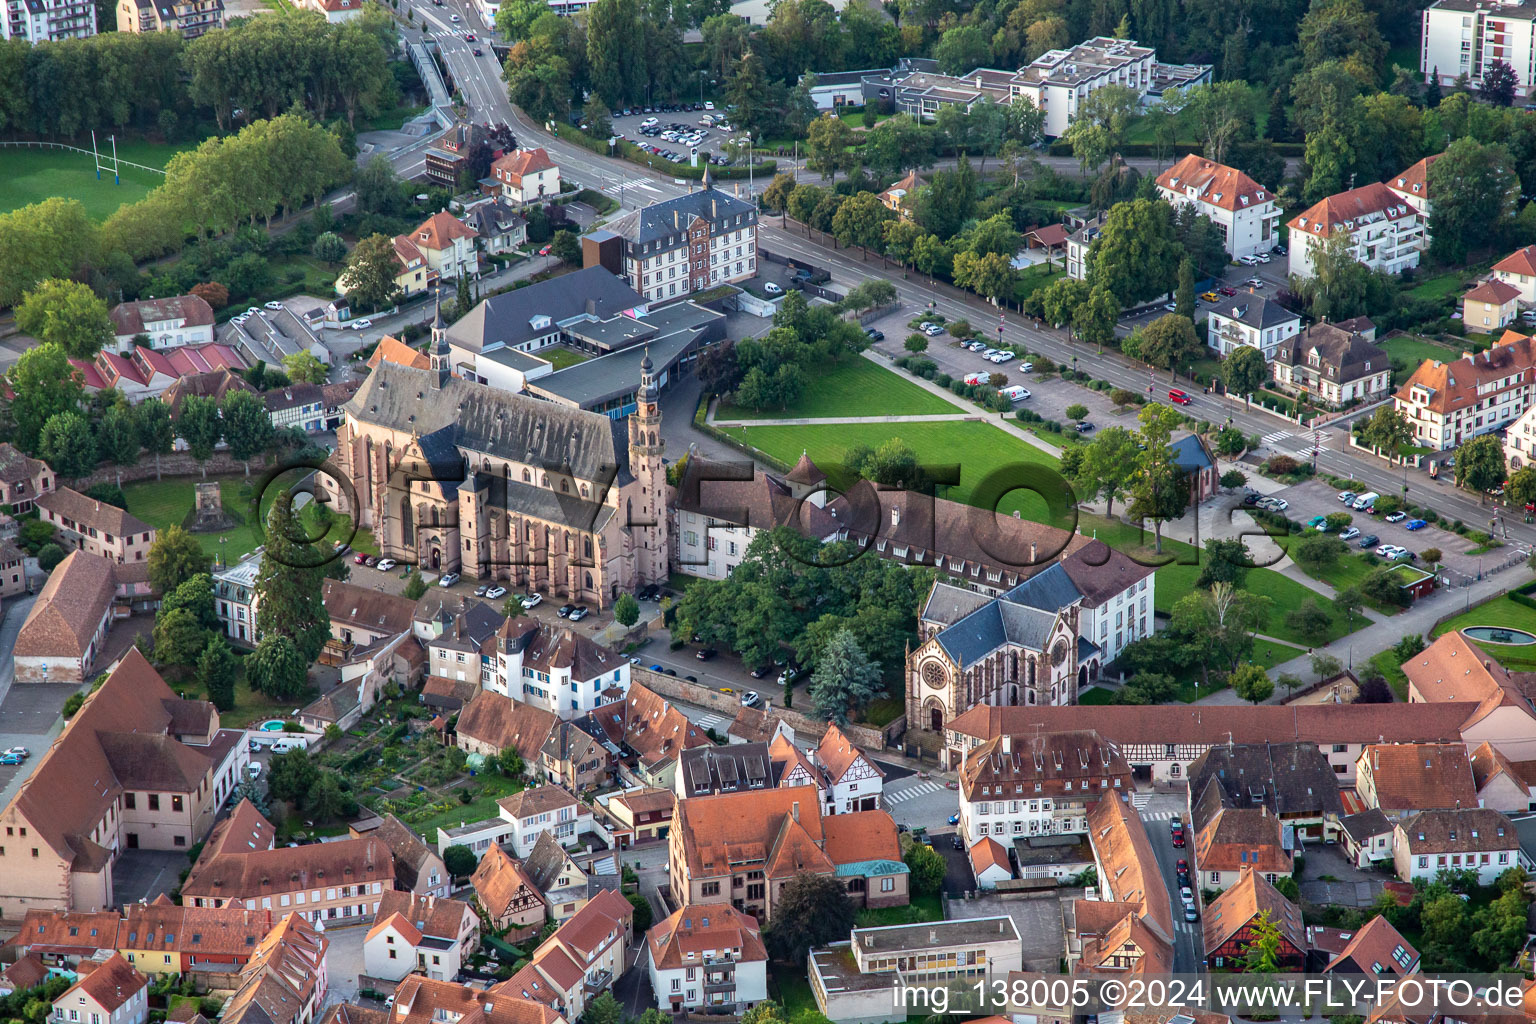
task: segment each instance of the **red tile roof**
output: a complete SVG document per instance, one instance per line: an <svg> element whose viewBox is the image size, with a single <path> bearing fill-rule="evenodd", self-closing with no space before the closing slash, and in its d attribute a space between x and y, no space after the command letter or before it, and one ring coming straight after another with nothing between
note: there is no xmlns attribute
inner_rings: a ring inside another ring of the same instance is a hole
<svg viewBox="0 0 1536 1024"><path fill-rule="evenodd" d="M455 240L476 238L478 233L447 213L440 211L419 225L412 233L410 237L419 249L428 249L434 251L441 251L451 248Z"/></svg>
<svg viewBox="0 0 1536 1024"><path fill-rule="evenodd" d="M492 165L492 177L516 186L521 188L522 176L552 169L555 167L544 148L539 147L517 150L501 157Z"/></svg>
<svg viewBox="0 0 1536 1024"><path fill-rule="evenodd" d="M1467 302L1481 302L1496 306L1501 306L1518 298L1522 294L1518 289L1497 279L1488 279L1466 292L1463 298Z"/></svg>
<svg viewBox="0 0 1536 1024"><path fill-rule="evenodd" d="M1403 198L1381 183L1371 183L1323 199L1287 222L1291 229L1302 234L1322 237L1340 228L1348 230L1362 219L1377 214L1398 217L1414 213Z"/></svg>
<svg viewBox="0 0 1536 1024"><path fill-rule="evenodd" d="M106 961L84 976L55 1000L55 1004L61 1006L69 1004L75 992L82 992L109 1013L114 1013L148 985L148 979L136 971L121 954L114 953Z"/></svg>
<svg viewBox="0 0 1536 1024"><path fill-rule="evenodd" d="M727 905L685 906L652 927L646 937L653 963L660 969L681 968L687 963L702 963L705 955L714 951L735 950L733 957L736 962L767 962L767 952L761 936L761 926L755 918Z"/></svg>
<svg viewBox="0 0 1536 1024"><path fill-rule="evenodd" d="M1529 245L1518 249L1502 260L1493 265L1492 271L1531 276L1536 276L1536 245Z"/></svg>
<svg viewBox="0 0 1536 1024"><path fill-rule="evenodd" d="M54 568L23 623L13 648L16 656L80 659L84 657L113 599L116 588L112 561L76 549Z"/></svg>
<svg viewBox="0 0 1536 1024"><path fill-rule="evenodd" d="M1241 171L1194 154L1188 154L1171 167L1159 174L1156 180L1158 186L1182 198L1189 198L1189 189L1194 188L1196 200L1229 211L1235 211L1271 201L1273 197L1266 189Z"/></svg>
<svg viewBox="0 0 1536 1024"><path fill-rule="evenodd" d="M180 296L121 303L109 312L118 336L145 333L145 322L158 322L178 319L184 321L183 326L205 326L214 324L214 312L209 304L199 296L190 294Z"/></svg>

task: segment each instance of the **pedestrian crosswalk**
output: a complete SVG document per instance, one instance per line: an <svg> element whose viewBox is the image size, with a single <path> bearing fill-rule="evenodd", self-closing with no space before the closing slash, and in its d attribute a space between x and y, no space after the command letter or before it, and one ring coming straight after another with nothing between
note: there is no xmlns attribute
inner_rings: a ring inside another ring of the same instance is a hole
<svg viewBox="0 0 1536 1024"><path fill-rule="evenodd" d="M713 729L720 732L727 728L731 720L716 714L705 714L698 719L696 723L699 727L706 730Z"/></svg>
<svg viewBox="0 0 1536 1024"><path fill-rule="evenodd" d="M886 789L883 794L886 804L900 803L920 796L939 791L945 788L943 784L932 780L924 780L918 779L915 783L900 789Z"/></svg>
<svg viewBox="0 0 1536 1024"><path fill-rule="evenodd" d="M1283 450L1303 458L1309 459L1325 450L1316 444L1314 435L1305 435L1298 437L1287 431L1277 431L1262 437L1264 445L1268 447ZM1298 444L1301 447L1291 447Z"/></svg>
<svg viewBox="0 0 1536 1024"><path fill-rule="evenodd" d="M1262 439L1266 446L1274 447L1278 446L1281 442L1290 438L1291 434L1286 431L1278 431L1265 435Z"/></svg>
<svg viewBox="0 0 1536 1024"><path fill-rule="evenodd" d="M1180 816L1180 812L1174 811L1153 811L1153 812L1141 814L1144 821L1161 821L1168 820L1176 816Z"/></svg>

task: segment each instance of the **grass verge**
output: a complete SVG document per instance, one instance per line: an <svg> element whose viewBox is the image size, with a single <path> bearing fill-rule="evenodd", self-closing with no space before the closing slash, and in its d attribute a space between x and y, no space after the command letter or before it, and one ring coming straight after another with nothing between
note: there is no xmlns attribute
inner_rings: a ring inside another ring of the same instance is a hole
<svg viewBox="0 0 1536 1024"><path fill-rule="evenodd" d="M967 410L862 357L856 357L845 361L828 372L810 376L798 401L784 409L754 410L739 406L724 406L717 411L717 419L762 421L793 418L823 418L857 416L958 414Z"/></svg>

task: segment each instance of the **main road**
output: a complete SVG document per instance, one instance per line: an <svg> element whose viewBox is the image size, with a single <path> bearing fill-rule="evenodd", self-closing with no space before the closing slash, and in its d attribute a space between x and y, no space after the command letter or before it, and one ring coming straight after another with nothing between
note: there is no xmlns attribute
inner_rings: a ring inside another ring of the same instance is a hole
<svg viewBox="0 0 1536 1024"><path fill-rule="evenodd" d="M445 0L441 8L426 0L403 0L437 50L474 122L509 126L522 145L542 145L559 166L563 181L622 197L627 204L642 205L680 195L697 186L617 158L603 156L561 139L529 119L509 101L492 45L493 26L487 25L474 5L463 0ZM767 215L759 222L759 244L773 252L800 257L830 270L835 280L848 286L871 277L891 281L903 306L915 309L931 308L951 319L966 319L1005 340L1128 390L1159 394L1176 385L1169 375L1130 365L1117 355L1073 343L1060 331L1036 328L1019 314L1001 316L998 309L977 298L889 266L880 257L868 260L777 224ZM1350 450L1345 425L1323 430L1323 442L1316 459L1319 470L1360 481L1382 495L1401 495L1406 482L1410 502L1433 505L1440 514L1486 530L1493 510L1446 480L1433 480L1424 472L1391 467L1379 459ZM1294 451L1311 446L1310 434L1298 425L1225 396L1208 396L1196 392L1185 412L1213 423L1229 423L1251 436L1291 435L1277 442L1281 449ZM1536 528L1507 515L1502 524L1509 538L1528 548L1536 544ZM745 193L748 184L734 182L723 187ZM753 186L759 191L767 182L758 180ZM464 38L471 33L478 37L473 44Z"/></svg>

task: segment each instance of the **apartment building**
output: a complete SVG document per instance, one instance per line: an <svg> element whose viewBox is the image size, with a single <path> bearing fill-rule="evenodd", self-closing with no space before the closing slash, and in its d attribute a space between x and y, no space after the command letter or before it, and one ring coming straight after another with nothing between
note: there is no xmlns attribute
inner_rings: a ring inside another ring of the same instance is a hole
<svg viewBox="0 0 1536 1024"><path fill-rule="evenodd" d="M21 514L31 511L37 496L52 491L56 483L56 476L45 462L27 456L8 442L0 442L0 505L7 506L12 514Z"/></svg>
<svg viewBox="0 0 1536 1024"><path fill-rule="evenodd" d="M1156 177L1157 194L1174 206L1189 205L1216 225L1222 235L1226 250L1233 259L1270 251L1275 245L1281 212L1275 203L1273 193L1240 171L1194 154L1188 154Z"/></svg>
<svg viewBox="0 0 1536 1024"><path fill-rule="evenodd" d="M755 205L715 189L707 169L700 190L638 209L606 224L602 232L587 236L600 247L611 239L618 239L618 273L632 288L653 302L681 297L750 278L757 273L757 211Z"/></svg>
<svg viewBox="0 0 1536 1024"><path fill-rule="evenodd" d="M500 157L491 165L491 178L500 188L502 197L512 203L520 205L560 193L559 170L542 147L515 150Z"/></svg>
<svg viewBox="0 0 1536 1024"><path fill-rule="evenodd" d="M215 342L215 314L207 301L196 295L187 295L120 303L110 311L117 353L128 354L141 343L157 350ZM134 32L175 30L190 38L212 27L222 27L224 0L123 0L118 9L118 30ZM218 24L201 24L205 8L213 8ZM141 21L147 17L153 27L144 28ZM134 23L124 28L125 17Z"/></svg>
<svg viewBox="0 0 1536 1024"><path fill-rule="evenodd" d="M1491 885L1507 870L1520 865L1520 841L1514 825L1501 811L1476 807L1421 812L1395 823L1394 861L1399 879L1406 882L1433 880L1442 870L1474 872L1479 885Z"/></svg>
<svg viewBox="0 0 1536 1024"><path fill-rule="evenodd" d="M960 769L959 823L957 827L969 846L989 835L1006 838L1087 833L1089 808L1104 796L1135 790L1131 770L1117 750L1092 731L1083 732L1003 734L969 752Z"/></svg>
<svg viewBox="0 0 1536 1024"><path fill-rule="evenodd" d="M240 975L239 986L223 1010L220 1024L312 1024L325 1001L328 990L327 952L330 941L299 912L287 914L262 940Z"/></svg>
<svg viewBox="0 0 1536 1024"><path fill-rule="evenodd" d="M1075 118L1080 105L1092 92L1110 85L1124 86L1143 96L1151 89L1155 50L1137 45L1134 40L1096 37L1070 48L1047 51L1021 70L1010 83L1010 95L1026 97L1045 114L1044 134L1055 137L1063 135Z"/></svg>
<svg viewBox="0 0 1536 1024"><path fill-rule="evenodd" d="M1374 334L1374 325L1365 331L1355 329L1355 321L1337 324L1322 322L1310 325L1303 333L1291 335L1274 350L1271 371L1277 386L1290 394L1307 396L1310 401L1336 408L1353 402L1378 400L1384 397L1390 386L1390 360L1386 351L1374 344L1366 334Z"/></svg>
<svg viewBox="0 0 1536 1024"><path fill-rule="evenodd" d="M1425 359L1394 395L1395 408L1406 417L1414 432L1414 443L1440 452L1458 447L1467 439L1502 428L1526 412L1536 400L1536 340L1508 331L1482 353L1469 353L1453 363Z"/></svg>
<svg viewBox="0 0 1536 1024"><path fill-rule="evenodd" d="M740 1011L767 998L767 953L757 919L732 908L715 905L699 907L683 907L651 928L646 937L651 987L659 1009L674 1013L704 1009Z"/></svg>
<svg viewBox="0 0 1536 1024"><path fill-rule="evenodd" d="M91 498L65 486L34 499L42 520L53 525L59 533L66 550L80 550L119 563L145 561L156 536L155 528L113 505Z"/></svg>
<svg viewBox="0 0 1536 1024"><path fill-rule="evenodd" d="M96 10L93 0L6 0L0 20L0 39L19 39L34 43L92 36L97 33Z"/></svg>
<svg viewBox="0 0 1536 1024"><path fill-rule="evenodd" d="M458 976L462 964L479 946L480 921L471 905L458 900L416 896L410 893L387 892L382 895L374 924L363 941L364 968L369 976L398 981L408 973L419 972L437 980L452 980Z"/></svg>
<svg viewBox="0 0 1536 1024"><path fill-rule="evenodd" d="M550 712L566 720L586 715L603 706L623 699L630 686L630 665L627 658L568 627L549 626L525 615L502 622L494 637L495 665L487 689Z"/></svg>
<svg viewBox="0 0 1536 1024"><path fill-rule="evenodd" d="M1529 245L1517 250L1493 265L1491 273L1494 279L1517 289L1519 293L1518 302L1528 306L1536 305L1536 245Z"/></svg>
<svg viewBox="0 0 1536 1024"><path fill-rule="evenodd" d="M1422 12L1419 69L1426 82L1434 78L1443 86L1450 87L1464 74L1474 88L1480 87L1485 73L1494 60L1509 64L1517 78L1517 97L1527 92L1536 80L1533 64L1536 59L1536 5L1526 0L1437 0Z"/></svg>
<svg viewBox="0 0 1536 1024"><path fill-rule="evenodd" d="M1221 301L1208 310L1207 344L1224 359L1241 346L1258 349L1269 363L1273 361L1280 346L1301 331L1301 317L1275 301L1250 291Z"/></svg>
<svg viewBox="0 0 1536 1024"><path fill-rule="evenodd" d="M1347 233L1355 259L1372 268L1392 275L1419 265L1421 253L1428 245L1426 220L1408 201L1384 184L1378 182L1361 186L1323 199L1289 221L1290 235L1288 258L1290 275L1305 279L1313 275L1314 251L1337 232Z"/></svg>
<svg viewBox="0 0 1536 1024"><path fill-rule="evenodd" d="M30 909L98 910L112 905L112 866L123 848L188 850L208 834L217 810L245 775L249 757L243 731L220 729L218 712L210 703L178 699L138 650L130 649L103 683L70 719L0 816L0 915L17 919Z"/></svg>
<svg viewBox="0 0 1536 1024"><path fill-rule="evenodd" d="M1526 466L1536 463L1536 404L1534 404L1505 429L1504 453L1507 468L1512 473Z"/></svg>

